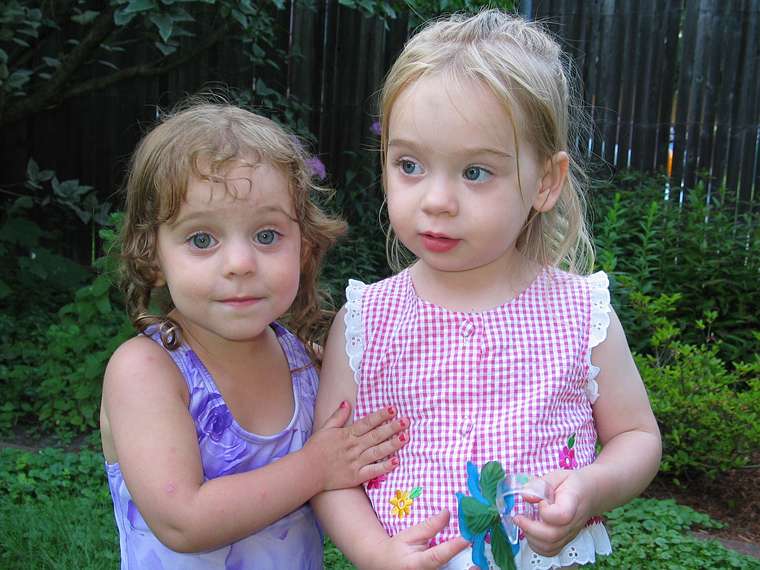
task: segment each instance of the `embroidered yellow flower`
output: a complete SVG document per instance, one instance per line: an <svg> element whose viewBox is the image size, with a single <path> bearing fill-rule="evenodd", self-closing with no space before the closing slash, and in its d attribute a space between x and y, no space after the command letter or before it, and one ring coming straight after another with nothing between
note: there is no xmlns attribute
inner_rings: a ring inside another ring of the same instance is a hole
<svg viewBox="0 0 760 570"><path fill-rule="evenodd" d="M420 487L416 487L410 491L396 490L394 497L389 500L392 506L391 513L400 519L410 515L410 510L414 502L414 499L420 495L422 490Z"/></svg>

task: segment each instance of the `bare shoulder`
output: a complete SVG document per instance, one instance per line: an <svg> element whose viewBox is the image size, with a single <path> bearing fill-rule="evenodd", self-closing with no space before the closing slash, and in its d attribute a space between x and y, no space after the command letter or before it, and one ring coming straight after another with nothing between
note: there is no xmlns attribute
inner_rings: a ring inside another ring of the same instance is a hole
<svg viewBox="0 0 760 570"><path fill-rule="evenodd" d="M104 377L103 394L103 405L107 407L111 396L117 397L123 403L131 393L140 393L145 396L159 392L182 396L187 392L180 372L172 359L162 347L152 340L144 336L137 336L125 342L114 352L107 365Z"/></svg>

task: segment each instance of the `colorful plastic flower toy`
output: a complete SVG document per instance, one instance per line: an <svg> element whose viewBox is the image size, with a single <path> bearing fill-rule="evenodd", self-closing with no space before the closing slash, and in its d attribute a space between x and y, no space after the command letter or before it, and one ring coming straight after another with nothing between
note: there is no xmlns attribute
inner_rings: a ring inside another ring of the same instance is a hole
<svg viewBox="0 0 760 570"><path fill-rule="evenodd" d="M548 484L544 481L525 474L506 475L499 462L486 463L480 473L473 463L467 462L467 485L470 495L457 493L459 526L461 535L472 543L472 562L483 570L488 570L489 564L485 554L485 542L490 542L494 562L502 570L515 570L514 556L519 552L519 528L513 523L514 509L514 496L520 493L530 504L545 499L552 501L553 494Z"/></svg>

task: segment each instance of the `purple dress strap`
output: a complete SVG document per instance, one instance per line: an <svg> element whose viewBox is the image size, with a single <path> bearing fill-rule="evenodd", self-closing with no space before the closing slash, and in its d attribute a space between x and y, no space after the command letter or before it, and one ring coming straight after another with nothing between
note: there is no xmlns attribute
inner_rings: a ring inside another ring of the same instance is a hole
<svg viewBox="0 0 760 570"><path fill-rule="evenodd" d="M225 475L247 472L266 465L302 448L312 431L315 400L318 386L318 375L302 343L291 333L277 323L272 323L273 328L291 370L295 407L293 416L287 426L276 435L262 436L244 430L233 417L212 377L199 357L185 343L175 351L167 351L184 377L189 393L189 410L195 425L205 481ZM156 537L143 519L126 486L119 464L105 464L120 540L121 570L232 570L297 568L310 570L322 568L322 537L311 508L306 504L267 527L245 538L216 550L190 554L176 552L163 545ZM162 344L156 332L149 337Z"/></svg>

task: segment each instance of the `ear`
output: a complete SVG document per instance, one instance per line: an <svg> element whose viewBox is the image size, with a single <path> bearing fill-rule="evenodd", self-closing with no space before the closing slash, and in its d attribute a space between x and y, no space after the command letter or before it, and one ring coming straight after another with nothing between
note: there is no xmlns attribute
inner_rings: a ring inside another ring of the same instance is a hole
<svg viewBox="0 0 760 570"><path fill-rule="evenodd" d="M541 212L548 212L554 207L561 194L563 188L567 179L569 168L569 155L564 151L560 151L555 154L546 161L544 174L539 183L539 191L533 203L534 210Z"/></svg>

